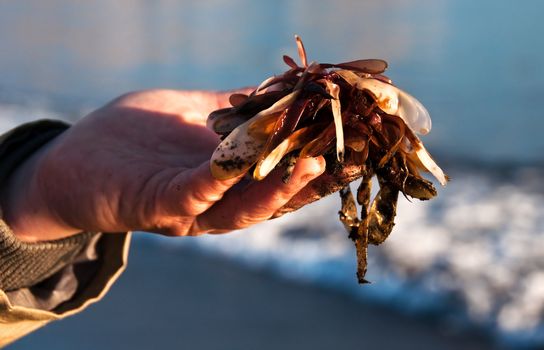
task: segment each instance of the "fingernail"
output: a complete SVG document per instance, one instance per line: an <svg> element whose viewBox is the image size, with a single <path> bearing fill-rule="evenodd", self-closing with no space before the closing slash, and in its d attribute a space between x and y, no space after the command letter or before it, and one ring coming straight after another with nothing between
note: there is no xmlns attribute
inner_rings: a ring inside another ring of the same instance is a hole
<svg viewBox="0 0 544 350"><path fill-rule="evenodd" d="M323 157L316 157L314 158L310 158L312 162L311 170L312 174L317 175L318 175L322 174L325 170L325 161Z"/></svg>
<svg viewBox="0 0 544 350"><path fill-rule="evenodd" d="M321 157L317 157L315 158L308 158L304 159L304 175L301 176L301 180L305 182L309 182L314 178L322 174L325 170L325 160Z"/></svg>

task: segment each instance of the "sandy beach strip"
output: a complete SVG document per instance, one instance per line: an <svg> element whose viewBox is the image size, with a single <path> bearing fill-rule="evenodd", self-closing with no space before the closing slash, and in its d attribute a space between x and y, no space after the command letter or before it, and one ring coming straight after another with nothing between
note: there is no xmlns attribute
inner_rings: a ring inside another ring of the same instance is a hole
<svg viewBox="0 0 544 350"><path fill-rule="evenodd" d="M104 300L90 308L84 313L50 325L12 345L7 349L80 349L284 349L493 349L489 341L480 335L449 331L429 321L415 319L381 307L358 301L337 293L312 286L276 278L265 272L249 270L235 263L221 258L207 256L187 248L167 249L146 239L136 239L133 243L128 269Z"/></svg>

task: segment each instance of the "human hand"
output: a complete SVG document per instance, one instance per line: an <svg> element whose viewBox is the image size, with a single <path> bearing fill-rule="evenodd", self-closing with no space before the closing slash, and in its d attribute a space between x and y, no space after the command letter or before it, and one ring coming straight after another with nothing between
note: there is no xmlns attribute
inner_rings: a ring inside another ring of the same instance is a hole
<svg viewBox="0 0 544 350"><path fill-rule="evenodd" d="M26 241L38 241L62 238L82 231L117 232L140 230L176 236L216 233L239 229L261 222L288 210L281 209L312 180L325 170L324 158L309 158L298 161L288 185L281 182L281 169L277 169L261 182L245 182L238 178L220 181L212 177L209 168L209 159L219 142L219 137L205 126L208 114L213 110L227 106L229 93L154 90L127 94L86 116L31 157L13 175L2 198L5 219L19 238Z"/></svg>

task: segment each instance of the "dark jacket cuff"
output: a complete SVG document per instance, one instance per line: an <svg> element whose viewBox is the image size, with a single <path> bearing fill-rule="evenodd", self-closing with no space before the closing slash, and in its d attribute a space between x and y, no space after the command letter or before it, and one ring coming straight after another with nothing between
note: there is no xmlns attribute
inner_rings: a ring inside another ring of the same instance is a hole
<svg viewBox="0 0 544 350"><path fill-rule="evenodd" d="M90 233L84 233L59 240L35 243L27 243L19 241L4 222L0 220L0 290L8 291L31 286L44 280L70 263L74 258L88 243L94 234ZM41 120L22 125L1 136L0 137L0 186L4 187L9 177L17 167L42 146L67 129L69 125L63 122L50 120Z"/></svg>
<svg viewBox="0 0 544 350"><path fill-rule="evenodd" d="M34 285L46 279L70 263L87 244L94 235L93 233L83 233L60 240L35 243L27 243L18 241L4 222L0 220L0 290L9 291Z"/></svg>

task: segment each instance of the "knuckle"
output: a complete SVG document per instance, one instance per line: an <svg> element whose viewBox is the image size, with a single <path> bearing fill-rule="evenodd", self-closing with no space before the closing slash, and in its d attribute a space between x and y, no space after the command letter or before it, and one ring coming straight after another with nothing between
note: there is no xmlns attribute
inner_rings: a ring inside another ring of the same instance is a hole
<svg viewBox="0 0 544 350"><path fill-rule="evenodd" d="M166 236L173 237L190 236L190 229L191 225L187 222L176 220L170 221L171 220L158 226L156 232Z"/></svg>
<svg viewBox="0 0 544 350"><path fill-rule="evenodd" d="M290 187L287 189L282 189L281 191L277 191L272 194L271 193L270 201L275 204L278 203L283 203L289 200L296 191L292 188Z"/></svg>
<svg viewBox="0 0 544 350"><path fill-rule="evenodd" d="M264 220L259 219L256 217L246 215L244 216L240 216L236 218L233 222L233 226L232 229L237 229L246 228L254 225Z"/></svg>
<svg viewBox="0 0 544 350"><path fill-rule="evenodd" d="M275 210L270 210L269 206L263 205L257 205L249 212L242 212L237 214L232 220L234 229L237 229L249 227L267 220L273 215Z"/></svg>

